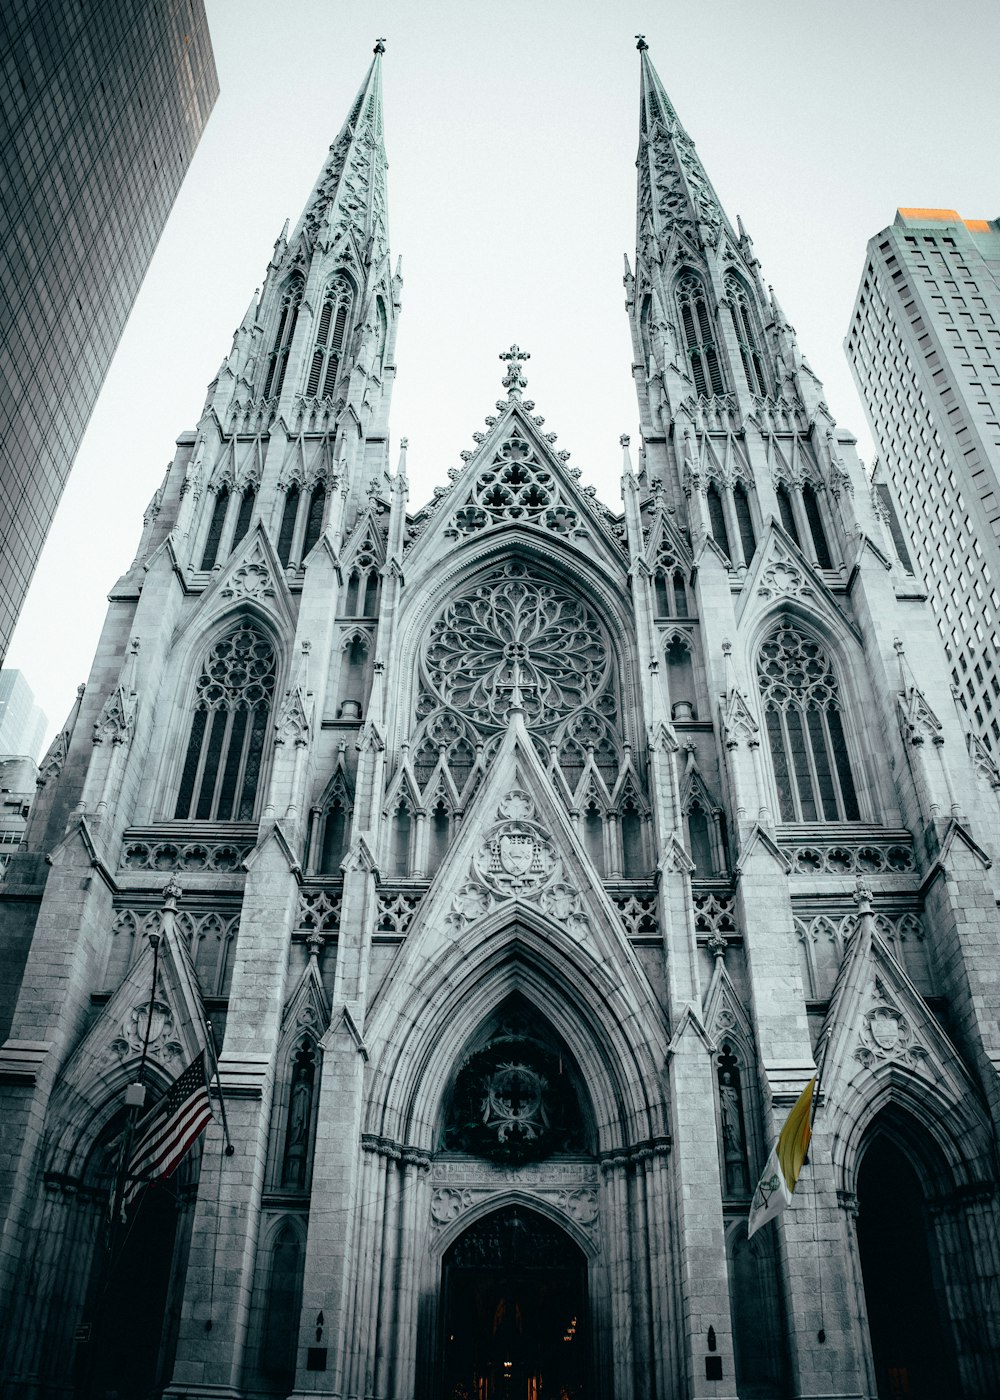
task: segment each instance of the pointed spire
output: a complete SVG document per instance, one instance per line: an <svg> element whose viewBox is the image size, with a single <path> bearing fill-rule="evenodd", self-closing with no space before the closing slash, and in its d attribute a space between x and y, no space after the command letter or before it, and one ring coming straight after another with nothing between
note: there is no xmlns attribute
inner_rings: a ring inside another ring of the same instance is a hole
<svg viewBox="0 0 1000 1400"><path fill-rule="evenodd" d="M375 45L373 59L339 134L334 141L291 240L292 246L303 238L311 248L328 231L335 235L352 229L362 249L372 244L376 260L387 252L388 240L385 193L387 164L383 141L381 57L385 50L385 40L379 39Z"/></svg>
<svg viewBox="0 0 1000 1400"><path fill-rule="evenodd" d="M735 243L736 237L694 148L694 143L684 129L652 63L644 36L637 36L641 70L640 147L638 160L639 178L637 218L637 245L643 250L646 221L651 221L654 235L662 245L675 229L686 232L689 237L715 248L721 228L726 227Z"/></svg>

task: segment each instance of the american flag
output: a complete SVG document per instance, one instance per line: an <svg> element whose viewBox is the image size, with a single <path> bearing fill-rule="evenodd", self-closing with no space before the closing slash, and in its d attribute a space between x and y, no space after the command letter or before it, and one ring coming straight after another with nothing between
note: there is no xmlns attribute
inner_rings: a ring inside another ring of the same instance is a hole
<svg viewBox="0 0 1000 1400"><path fill-rule="evenodd" d="M135 1143L128 1164L122 1202L123 1208L131 1204L143 1187L151 1181L169 1177L213 1117L205 1075L205 1054L203 1050L183 1072L138 1126Z"/></svg>

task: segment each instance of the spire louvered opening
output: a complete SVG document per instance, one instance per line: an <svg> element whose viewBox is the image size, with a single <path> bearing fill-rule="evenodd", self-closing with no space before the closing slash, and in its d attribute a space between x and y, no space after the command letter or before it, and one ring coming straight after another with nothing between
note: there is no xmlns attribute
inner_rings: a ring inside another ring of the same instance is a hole
<svg viewBox="0 0 1000 1400"><path fill-rule="evenodd" d="M725 292L730 305L736 337L748 389L753 394L766 397L768 392L760 349L761 340L750 293L744 283L731 273L725 280Z"/></svg>
<svg viewBox="0 0 1000 1400"><path fill-rule="evenodd" d="M353 296L353 288L344 276L336 276L326 289L318 323L315 343L310 365L306 391L308 396L313 397L322 391L322 397L330 398L335 390L342 358Z"/></svg>
<svg viewBox="0 0 1000 1400"><path fill-rule="evenodd" d="M724 394L724 383L716 346L714 323L705 288L701 280L693 273L688 272L681 277L677 285L676 294L684 340L697 395L701 398Z"/></svg>
<svg viewBox="0 0 1000 1400"><path fill-rule="evenodd" d="M264 387L264 397L279 396L282 389L290 350L296 327L304 286L302 277L294 274L289 280L283 293L276 332L268 363Z"/></svg>

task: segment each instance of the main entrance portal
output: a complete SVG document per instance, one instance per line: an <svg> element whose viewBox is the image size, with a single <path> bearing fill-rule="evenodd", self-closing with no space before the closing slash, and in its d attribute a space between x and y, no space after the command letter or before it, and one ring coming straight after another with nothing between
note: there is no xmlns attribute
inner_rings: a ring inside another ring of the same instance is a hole
<svg viewBox="0 0 1000 1400"><path fill-rule="evenodd" d="M564 1232L533 1210L512 1205L484 1218L468 1229L449 1250L443 1260L443 1395L449 1400L583 1400L589 1393L585 1384L590 1358L590 1339L587 1324L586 1260L582 1252Z"/></svg>

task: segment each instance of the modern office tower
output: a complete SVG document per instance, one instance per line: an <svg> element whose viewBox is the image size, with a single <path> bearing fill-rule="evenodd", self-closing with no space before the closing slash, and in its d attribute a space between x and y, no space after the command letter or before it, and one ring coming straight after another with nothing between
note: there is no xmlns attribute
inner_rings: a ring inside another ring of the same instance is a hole
<svg viewBox="0 0 1000 1400"><path fill-rule="evenodd" d="M927 585L950 666L952 681L972 732L996 761L1000 759L1000 220L964 220L954 210L899 209L894 224L871 239L845 347L879 450L877 490L892 489L910 545L916 573Z"/></svg>
<svg viewBox="0 0 1000 1400"><path fill-rule="evenodd" d="M29 757L36 763L48 724L47 718L35 701L33 692L22 673L15 669L2 668L0 672L0 758Z"/></svg>
<svg viewBox="0 0 1000 1400"><path fill-rule="evenodd" d="M0 248L0 632L1 663L61 493L131 308L219 90L203 0L8 0L0 10Z"/></svg>
<svg viewBox="0 0 1000 1400"><path fill-rule="evenodd" d="M787 319L765 289L749 235L728 219L642 43L637 248L625 285L643 441L624 445L621 511L596 499L528 396L529 356L515 345L500 355L501 395L430 502L410 509L404 443L390 455L389 415L402 287L389 253L380 45L300 218L280 239L192 432L184 434L146 520L138 557L115 585L91 677L41 766L39 794L0 888L9 976L0 980L1 1369L14 1400L83 1395L371 1400L685 1400L689 1397L995 1397L1000 1391L1000 1212L996 1180L1000 1031L996 914L1000 811L996 790L970 760L928 601L896 558L850 434L837 428ZM208 1018L221 1045L214 1118L166 1181L146 1186L124 1141L140 1084L184 1137ZM820 1066L810 1161L785 1212L748 1239L748 1211L776 1134Z"/></svg>

